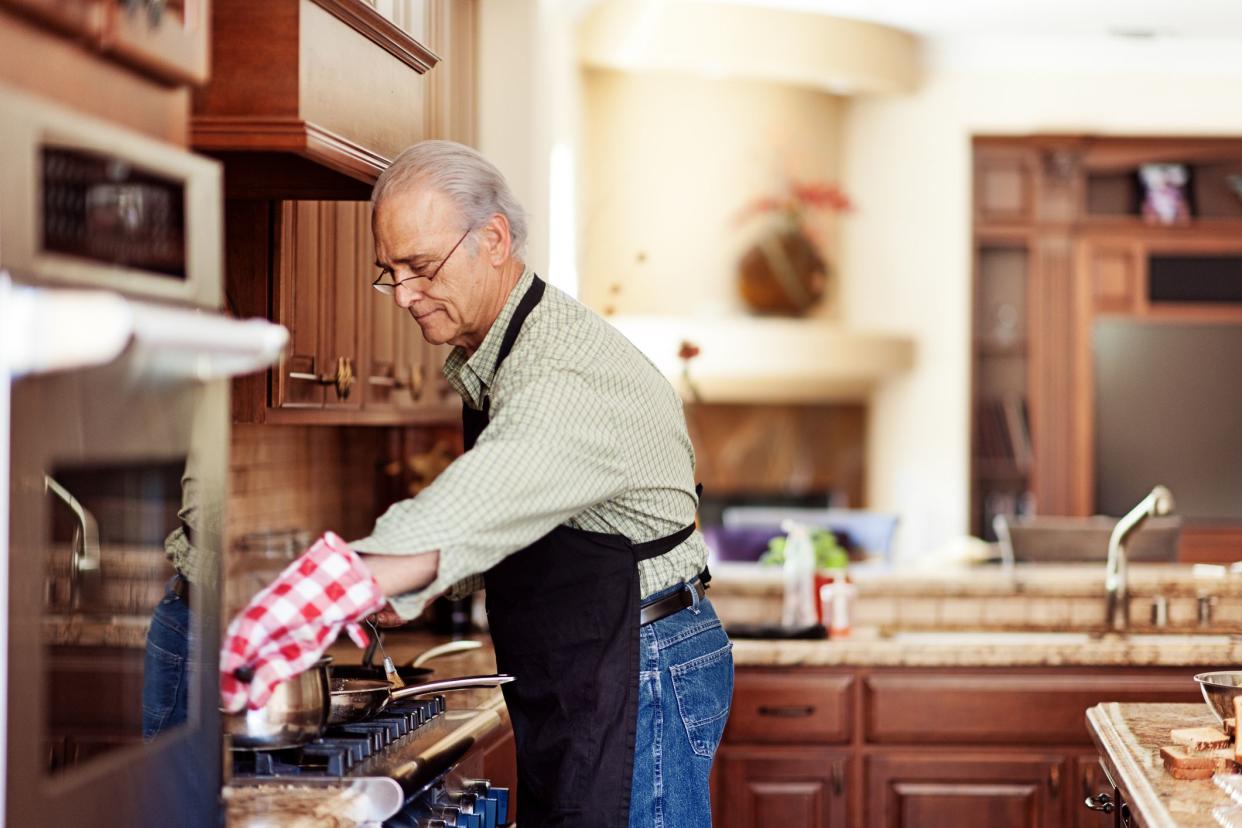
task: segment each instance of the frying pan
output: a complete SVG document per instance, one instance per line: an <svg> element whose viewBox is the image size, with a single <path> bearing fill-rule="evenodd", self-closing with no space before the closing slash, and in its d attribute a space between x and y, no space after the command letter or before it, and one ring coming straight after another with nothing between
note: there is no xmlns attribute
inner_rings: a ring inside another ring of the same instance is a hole
<svg viewBox="0 0 1242 828"><path fill-rule="evenodd" d="M365 720L383 711L392 701L420 695L432 694L453 690L497 687L515 680L513 676L505 674L493 674L444 679L415 684L394 690L387 681L363 678L345 678L334 675L331 679L330 706L327 719L328 724L346 724Z"/></svg>
<svg viewBox="0 0 1242 828"><path fill-rule="evenodd" d="M460 640L445 643L431 648L421 653L407 664L396 668L398 675L406 684L419 683L427 680L433 674L433 668L421 666L428 661L482 648L481 642L470 640ZM360 665L333 665L331 673L334 678L371 679L386 681L385 669L379 664L372 662L378 636L373 636L371 645L365 651Z"/></svg>

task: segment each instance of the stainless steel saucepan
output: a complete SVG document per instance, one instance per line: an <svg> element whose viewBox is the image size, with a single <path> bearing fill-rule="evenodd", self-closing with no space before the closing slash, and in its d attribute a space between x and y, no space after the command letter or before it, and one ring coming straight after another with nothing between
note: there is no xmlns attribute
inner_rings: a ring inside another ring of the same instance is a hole
<svg viewBox="0 0 1242 828"><path fill-rule="evenodd" d="M231 737L234 748L272 749L299 745L318 737L326 725L360 721L381 711L393 700L454 690L496 687L512 681L513 677L505 674L472 676L418 683L393 691L387 681L366 679L331 679L329 661L325 658L306 671L278 685L269 701L258 709L222 714L225 730ZM250 677L244 672L237 678L246 682Z"/></svg>

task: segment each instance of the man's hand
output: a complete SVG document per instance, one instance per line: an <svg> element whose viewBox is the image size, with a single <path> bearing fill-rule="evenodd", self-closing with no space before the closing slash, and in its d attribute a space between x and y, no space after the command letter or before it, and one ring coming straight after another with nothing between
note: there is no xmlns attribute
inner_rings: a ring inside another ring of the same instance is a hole
<svg viewBox="0 0 1242 828"><path fill-rule="evenodd" d="M379 611L368 617L369 621L379 627L386 628L398 627L408 623L407 619L402 618L389 602Z"/></svg>
<svg viewBox="0 0 1242 828"><path fill-rule="evenodd" d="M247 706L254 710L265 704L277 685L313 665L344 629L360 648L368 641L357 623L370 614L381 610L387 605L382 590L355 552L340 538L329 531L263 590L259 592L229 626L220 655L220 685L223 708L233 713ZM251 678L240 675L243 667Z"/></svg>

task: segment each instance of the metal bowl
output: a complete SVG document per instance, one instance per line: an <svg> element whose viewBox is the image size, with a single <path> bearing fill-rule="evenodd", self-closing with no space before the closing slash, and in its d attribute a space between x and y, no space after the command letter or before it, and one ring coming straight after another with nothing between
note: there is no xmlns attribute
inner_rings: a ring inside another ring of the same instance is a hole
<svg viewBox="0 0 1242 828"><path fill-rule="evenodd" d="M1242 694L1242 671L1222 671L1197 674L1194 678L1199 684L1205 701L1219 720L1234 717L1234 698Z"/></svg>

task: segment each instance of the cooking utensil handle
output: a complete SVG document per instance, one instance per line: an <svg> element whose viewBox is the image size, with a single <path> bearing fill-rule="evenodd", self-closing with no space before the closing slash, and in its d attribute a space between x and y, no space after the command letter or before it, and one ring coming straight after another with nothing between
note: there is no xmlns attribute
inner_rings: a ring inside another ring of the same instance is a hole
<svg viewBox="0 0 1242 828"><path fill-rule="evenodd" d="M411 661L409 666L418 668L428 661L437 658L482 648L482 643L475 640L461 640L444 643L431 648L420 654Z"/></svg>
<svg viewBox="0 0 1242 828"><path fill-rule="evenodd" d="M504 674L469 676L426 682L391 691L391 699L396 700L416 696L455 690L482 689L501 686L515 680L515 676Z"/></svg>

